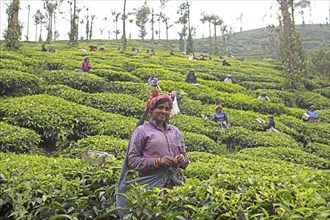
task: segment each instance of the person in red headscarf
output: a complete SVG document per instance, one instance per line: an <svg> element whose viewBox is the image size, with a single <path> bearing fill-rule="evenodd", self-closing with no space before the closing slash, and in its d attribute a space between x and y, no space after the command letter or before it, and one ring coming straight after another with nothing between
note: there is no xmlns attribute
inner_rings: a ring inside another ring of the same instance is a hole
<svg viewBox="0 0 330 220"><path fill-rule="evenodd" d="M84 72L88 72L92 67L91 68L90 60L88 56L86 56L81 64L80 69L80 70Z"/></svg>
<svg viewBox="0 0 330 220"><path fill-rule="evenodd" d="M166 188L172 188L181 185L185 178L181 173L180 169L185 169L188 165L188 158L186 154L184 140L178 128L165 122L169 118L173 103L171 97L165 94L159 94L155 89L146 103L146 111L151 118L148 123L137 126L132 134L119 180L118 187L118 193L125 193L132 184L147 185L151 187ZM127 213L127 199L119 194L116 198L116 203L119 208L118 213L122 219ZM128 170L134 170L139 172L139 177L132 180L127 180L127 176Z"/></svg>

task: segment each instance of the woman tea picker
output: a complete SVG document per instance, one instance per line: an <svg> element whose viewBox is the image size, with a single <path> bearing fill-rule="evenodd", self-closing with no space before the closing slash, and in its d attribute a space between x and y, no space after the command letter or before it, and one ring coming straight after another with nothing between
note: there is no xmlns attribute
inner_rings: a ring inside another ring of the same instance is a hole
<svg viewBox="0 0 330 220"><path fill-rule="evenodd" d="M155 89L146 103L146 110L140 121L131 136L130 141L123 164L118 186L118 193L126 193L131 184L147 185L151 187L166 188L173 188L173 186L179 186L184 179L179 169L185 169L188 165L188 159L185 151L185 147L183 139L179 129L165 122L169 117L173 105L171 97L165 94L159 94ZM118 213L121 218L128 212L129 206L125 197L119 194L116 196L116 204L119 209ZM129 168L139 172L139 177L132 180L127 180L127 175ZM144 118L147 113L151 118L148 123L143 124Z"/></svg>

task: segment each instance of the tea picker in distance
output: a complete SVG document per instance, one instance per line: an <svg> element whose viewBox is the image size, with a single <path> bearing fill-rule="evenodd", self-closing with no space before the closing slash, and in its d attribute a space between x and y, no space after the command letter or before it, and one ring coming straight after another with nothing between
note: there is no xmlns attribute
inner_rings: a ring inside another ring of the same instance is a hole
<svg viewBox="0 0 330 220"><path fill-rule="evenodd" d="M148 84L152 86L161 90L160 86L159 86L157 77L156 77L155 73L151 73L149 78L148 80Z"/></svg>
<svg viewBox="0 0 330 220"><path fill-rule="evenodd" d="M228 128L230 126L227 114L223 111L223 109L221 105L217 105L215 108L215 113L211 118L210 120L214 121L224 130ZM202 115L202 117L204 120L208 120L208 117L204 115Z"/></svg>
<svg viewBox="0 0 330 220"><path fill-rule="evenodd" d="M188 158L186 154L184 140L178 128L165 122L170 114L172 107L172 101L171 97L165 94L160 94L154 89L146 104L146 108L145 112L131 136L119 179L116 201L119 216L122 220L129 213L128 200L121 194L126 194L133 184L146 185L152 188L167 188L171 189L175 186L179 186L183 183L185 179L180 170L185 169L188 165ZM129 170L134 170L139 173L139 177L128 181L127 175ZM144 125L144 120L147 114L151 117L150 121Z"/></svg>
<svg viewBox="0 0 330 220"><path fill-rule="evenodd" d="M232 79L232 75L230 74L228 74L226 78L225 77L224 82L229 83L233 83Z"/></svg>
<svg viewBox="0 0 330 220"><path fill-rule="evenodd" d="M87 72L93 67L91 66L89 56L85 56L83 61L80 66L80 70L79 68L78 71Z"/></svg>
<svg viewBox="0 0 330 220"><path fill-rule="evenodd" d="M268 117L269 121L267 125L265 123L264 125L265 121L264 120L257 118L259 119L256 119L258 122L262 124L263 125L261 125L264 131L271 132L278 132L278 131L275 127L274 115L269 115Z"/></svg>
<svg viewBox="0 0 330 220"><path fill-rule="evenodd" d="M264 90L262 93L258 98L258 100L265 101L263 100L270 102L271 101L267 95L267 94Z"/></svg>
<svg viewBox="0 0 330 220"><path fill-rule="evenodd" d="M307 117L307 121L312 122L317 122L319 120L319 116L317 111L315 110L315 106L311 105L308 110L307 113L307 115L310 117Z"/></svg>
<svg viewBox="0 0 330 220"><path fill-rule="evenodd" d="M186 77L185 82L191 83L197 86L199 86L201 85L197 83L197 76L196 78L194 69L190 69Z"/></svg>

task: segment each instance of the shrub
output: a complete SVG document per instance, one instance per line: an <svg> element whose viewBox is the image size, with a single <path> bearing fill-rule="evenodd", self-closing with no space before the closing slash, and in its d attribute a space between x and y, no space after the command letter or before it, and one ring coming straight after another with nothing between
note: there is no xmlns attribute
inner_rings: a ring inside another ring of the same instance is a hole
<svg viewBox="0 0 330 220"><path fill-rule="evenodd" d="M61 84L66 85L72 88L84 91L93 93L96 92L102 92L106 90L106 81L104 78L85 72L69 71L63 70L61 71L45 71L38 74L39 77L43 78L45 82L46 82L50 85L55 84Z"/></svg>
<svg viewBox="0 0 330 220"><path fill-rule="evenodd" d="M329 87L321 88L313 90L313 93L317 93L329 99L330 97L330 85Z"/></svg>
<svg viewBox="0 0 330 220"><path fill-rule="evenodd" d="M288 135L281 132L259 132L253 131L240 127L236 127L232 128L229 128L224 134L223 138L227 144L229 148L238 150L246 148L250 148L254 147L263 146L275 147L277 146L282 147L295 148L300 147L298 143Z"/></svg>
<svg viewBox="0 0 330 220"><path fill-rule="evenodd" d="M7 59L1 59L0 68L0 69L15 70L19 71L26 72L28 68L22 64L23 63L17 60Z"/></svg>
<svg viewBox="0 0 330 220"><path fill-rule="evenodd" d="M4 122L0 122L0 151L3 152L7 152L28 153L32 153L37 151L38 147L41 142L41 139L39 135L38 135L33 131L29 129L18 127L20 126L15 126L8 124Z"/></svg>
<svg viewBox="0 0 330 220"><path fill-rule="evenodd" d="M189 151L196 151L207 152L215 154L221 154L225 152L226 148L213 140L204 135L188 132L183 131L182 134L185 142L186 150Z"/></svg>
<svg viewBox="0 0 330 220"><path fill-rule="evenodd" d="M0 192L0 208L2 211L1 216L5 219L24 219L31 218L35 219L68 218L84 219L89 218L95 219L110 211L110 207L114 204L114 199L115 187L118 177L118 172L110 168L104 170L90 165L77 159L61 158L51 158L39 156L19 155L8 153L0 153L0 160L7 162L1 164L0 169Z"/></svg>
<svg viewBox="0 0 330 220"><path fill-rule="evenodd" d="M97 93L91 94L65 86L59 85L49 87L47 92L51 95L57 96L70 101L87 106L102 110L102 111L107 112L124 115L126 116L130 116L138 118L142 115L144 108L145 104L141 101L133 96L124 94L104 93Z"/></svg>
<svg viewBox="0 0 330 220"><path fill-rule="evenodd" d="M277 159L307 166L314 168L325 169L329 169L330 167L330 161L315 155L310 154L302 151L303 150L297 149L293 149L278 147L257 147L259 148L248 149L244 149L239 153L244 155L246 155L244 154L251 155L265 159L265 163L268 159L274 160L272 159Z"/></svg>
<svg viewBox="0 0 330 220"><path fill-rule="evenodd" d="M307 152L314 154L320 157L324 158L328 160L330 160L330 149L329 145L325 144L323 144L315 142L309 142L303 149Z"/></svg>
<svg viewBox="0 0 330 220"><path fill-rule="evenodd" d="M91 73L104 78L108 81L124 81L137 82L141 82L141 80L135 76L134 77L131 73L127 72L118 71L105 69L93 69L89 72Z"/></svg>
<svg viewBox="0 0 330 220"><path fill-rule="evenodd" d="M143 83L123 82L109 82L107 86L107 91L109 91L115 93L122 93L131 95L141 100L147 100L149 97L151 93L152 89L152 87L147 84Z"/></svg>
<svg viewBox="0 0 330 220"><path fill-rule="evenodd" d="M14 70L0 69L0 95L7 95L16 96L33 94L38 93L42 91L42 79L38 77L31 74Z"/></svg>
<svg viewBox="0 0 330 220"><path fill-rule="evenodd" d="M69 140L75 141L89 135L112 135L123 138L128 138L132 131L137 120L114 114L106 113L96 109L69 102L65 100L47 95L35 95L33 96L28 96L6 100L0 103L0 117L8 123L35 130L39 134L41 134L44 141L44 146L66 147Z"/></svg>
<svg viewBox="0 0 330 220"><path fill-rule="evenodd" d="M79 140L68 148L62 151L61 155L65 156L76 157L74 158L79 157L79 152L85 151L88 150L103 151L112 154L118 159L123 159L125 155L128 145L128 141L113 137L111 136L99 135L97 136L89 136L85 138Z"/></svg>
<svg viewBox="0 0 330 220"><path fill-rule="evenodd" d="M294 129L296 132L293 136L294 139L302 143L306 144L311 141L312 142L317 142L326 144L330 144L330 135L329 130L330 132L330 128L329 124L325 123L317 122L319 123L310 123L306 122L301 119L297 119L291 116L282 115L277 117L278 121L289 127Z"/></svg>

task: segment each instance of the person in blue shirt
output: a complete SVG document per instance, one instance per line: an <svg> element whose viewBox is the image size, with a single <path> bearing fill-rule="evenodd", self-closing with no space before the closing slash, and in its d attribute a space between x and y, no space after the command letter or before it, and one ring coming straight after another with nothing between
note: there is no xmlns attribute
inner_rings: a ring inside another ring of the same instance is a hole
<svg viewBox="0 0 330 220"><path fill-rule="evenodd" d="M310 116L309 121L318 121L319 117L318 112L316 111L314 106L312 106L314 105L310 106L308 112L306 113Z"/></svg>
<svg viewBox="0 0 330 220"><path fill-rule="evenodd" d="M229 125L228 117L224 111L223 110L221 105L217 105L215 108L215 113L211 118L210 120L215 121L222 129L226 129Z"/></svg>

